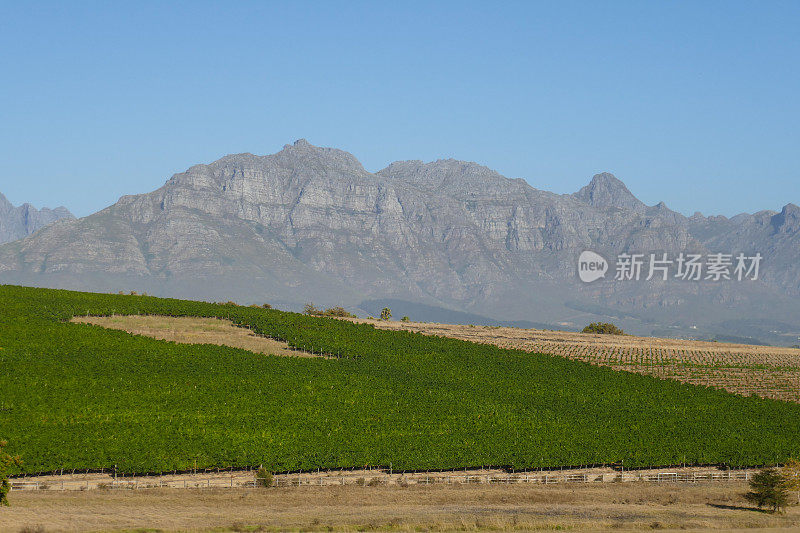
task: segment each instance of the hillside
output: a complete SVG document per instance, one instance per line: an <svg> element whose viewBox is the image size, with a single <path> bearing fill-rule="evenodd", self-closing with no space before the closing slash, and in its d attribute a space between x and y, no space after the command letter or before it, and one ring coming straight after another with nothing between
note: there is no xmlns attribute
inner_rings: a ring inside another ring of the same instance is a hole
<svg viewBox="0 0 800 533"><path fill-rule="evenodd" d="M613 370L563 358L407 332L381 331L369 325L263 309L144 297L95 294L0 286L0 366L0 436L10 441L10 451L23 455L25 472L112 468L131 473L267 465L275 472L392 464L395 469L447 469L491 465L517 469L624 462L626 467L683 463L749 465L778 461L800 454L800 404L736 395L727 392ZM339 358L268 356L226 346L178 344L67 321L73 317L115 314L183 316L224 318L300 349L308 349Z"/></svg>
<svg viewBox="0 0 800 533"><path fill-rule="evenodd" d="M509 179L480 164L453 160L396 162L375 173L367 171L351 153L298 141L271 155L236 154L174 174L159 190L124 198L96 214L48 228L27 240L0 246L0 282L95 291L139 290L162 296L255 303L266 301L297 311L309 300L324 306L342 305L357 311L363 301L394 300L441 310L441 321L453 310L486 317L486 322L523 322L571 327L597 320L618 322L627 330L644 335L719 337L734 335L773 344L796 345L800 323L800 280L798 208L790 203L780 212L767 211L730 218L679 215L662 204L647 206L609 173L598 174L576 194L560 195L534 188L522 179ZM576 278L577 256L588 248L613 259L619 252L761 252L764 258L759 280L745 283L665 281L617 283L606 279L586 286Z"/></svg>

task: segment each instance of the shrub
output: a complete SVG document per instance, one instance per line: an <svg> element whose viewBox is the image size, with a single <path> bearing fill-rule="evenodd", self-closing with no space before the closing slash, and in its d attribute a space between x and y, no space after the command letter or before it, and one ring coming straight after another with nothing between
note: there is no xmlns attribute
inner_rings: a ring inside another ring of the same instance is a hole
<svg viewBox="0 0 800 533"><path fill-rule="evenodd" d="M792 491L796 491L798 498L798 504L800 504L800 460L792 459L788 461L783 470L783 474L786 482L786 489Z"/></svg>
<svg viewBox="0 0 800 533"><path fill-rule="evenodd" d="M591 323L582 330L582 333L611 334L612 335L624 335L624 331L611 323L593 322L595 323Z"/></svg>
<svg viewBox="0 0 800 533"><path fill-rule="evenodd" d="M273 477L272 473L268 471L263 467L258 469L255 475L256 486L261 487L271 487L273 483Z"/></svg>
<svg viewBox="0 0 800 533"><path fill-rule="evenodd" d="M326 309L323 314L324 316L337 317L356 318L356 316L350 313L340 306L337 306Z"/></svg>
<svg viewBox="0 0 800 533"><path fill-rule="evenodd" d="M410 322L410 320L408 316L404 316L401 318L401 322Z"/></svg>
<svg viewBox="0 0 800 533"><path fill-rule="evenodd" d="M769 508L774 512L781 511L788 503L788 492L786 478L774 468L767 468L754 475L750 482L750 491L744 495L746 500L757 505L759 509L765 507Z"/></svg>
<svg viewBox="0 0 800 533"><path fill-rule="evenodd" d="M381 315L380 313L381 320L388 320L392 317L392 313L390 309L391 308L386 307L381 310Z"/></svg>
<svg viewBox="0 0 800 533"><path fill-rule="evenodd" d="M12 456L3 450L7 445L7 441L2 441L0 441L0 506L8 506L9 504L7 497L11 489L10 482L8 478L10 471L13 467L22 465L19 456Z"/></svg>
<svg viewBox="0 0 800 533"><path fill-rule="evenodd" d="M307 303L304 307L303 313L307 315L313 316L317 316L321 314L322 314L322 310L318 309L313 303Z"/></svg>

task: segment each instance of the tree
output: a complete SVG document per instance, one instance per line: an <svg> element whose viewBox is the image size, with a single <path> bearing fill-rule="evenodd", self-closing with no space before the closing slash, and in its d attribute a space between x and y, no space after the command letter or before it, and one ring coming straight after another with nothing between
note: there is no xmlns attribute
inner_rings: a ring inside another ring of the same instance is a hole
<svg viewBox="0 0 800 533"><path fill-rule="evenodd" d="M7 496L11 488L8 477L12 468L13 467L21 465L21 460L19 456L12 456L3 450L7 445L7 441L0 441L0 506L5 506L9 505Z"/></svg>
<svg viewBox="0 0 800 533"><path fill-rule="evenodd" d="M798 504L800 504L800 460L794 459L790 459L784 467L783 472L787 490L797 492L798 500Z"/></svg>
<svg viewBox="0 0 800 533"><path fill-rule="evenodd" d="M272 473L265 468L261 466L257 471L255 476L255 480L256 486L261 487L271 487L273 483L273 477Z"/></svg>
<svg viewBox="0 0 800 533"><path fill-rule="evenodd" d="M746 493L744 496L748 501L757 505L759 509L763 507L771 508L773 512L781 511L788 503L788 490L785 476L774 468L766 468L754 475L750 482L750 492Z"/></svg>
<svg viewBox="0 0 800 533"><path fill-rule="evenodd" d="M304 306L304 314L314 316L319 315L323 312L312 303L309 303Z"/></svg>
<svg viewBox="0 0 800 533"><path fill-rule="evenodd" d="M326 309L323 314L325 316L335 317L356 318L356 316L350 313L340 306L337 306Z"/></svg>
<svg viewBox="0 0 800 533"><path fill-rule="evenodd" d="M410 320L408 316L404 316L401 318L401 322L409 322Z"/></svg>
<svg viewBox="0 0 800 533"><path fill-rule="evenodd" d="M382 320L388 320L391 318L392 314L390 308L386 307L385 307L381 310L381 315L380 315Z"/></svg>
<svg viewBox="0 0 800 533"><path fill-rule="evenodd" d="M582 333L613 334L611 335L624 335L624 331L611 323L593 322L595 323L591 323L582 330Z"/></svg>

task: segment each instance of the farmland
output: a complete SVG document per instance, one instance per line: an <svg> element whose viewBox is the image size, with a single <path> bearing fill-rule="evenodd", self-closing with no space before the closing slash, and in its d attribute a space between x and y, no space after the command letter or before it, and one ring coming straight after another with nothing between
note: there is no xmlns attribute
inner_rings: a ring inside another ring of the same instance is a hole
<svg viewBox="0 0 800 533"><path fill-rule="evenodd" d="M276 472L392 465L395 470L442 470L492 466L513 470L622 463L627 467L690 464L756 465L783 461L800 453L800 404L732 394L726 391L610 369L560 357L403 331L382 331L370 325L264 309L136 296L109 295L2 286L0 325L0 435L10 441L9 451L23 455L25 473L94 469L154 473L264 465ZM208 344L181 344L69 321L77 316L147 315L224 319L317 357L273 356L233 347Z"/></svg>
<svg viewBox="0 0 800 533"><path fill-rule="evenodd" d="M502 348L519 349L537 353L547 353L622 370L699 385L721 388L738 394L800 402L800 349L697 341L614 335L591 334L516 328L385 321L363 319L358 322L368 323L382 329L409 331L495 345Z"/></svg>

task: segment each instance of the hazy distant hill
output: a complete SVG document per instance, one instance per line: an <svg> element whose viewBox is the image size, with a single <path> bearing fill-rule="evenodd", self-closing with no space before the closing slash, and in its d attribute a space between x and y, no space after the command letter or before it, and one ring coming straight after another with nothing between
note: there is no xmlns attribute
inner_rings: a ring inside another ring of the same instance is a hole
<svg viewBox="0 0 800 533"><path fill-rule="evenodd" d="M232 154L208 165L198 165L174 176L155 192L121 198L119 202L91 216L48 227L31 238L0 247L0 282L112 291L138 289L161 295L247 302L266 302L297 309L307 302L356 308L361 301L390 299L455 310L497 320L553 324L575 329L594 319L614 319L632 331L646 334L655 329L677 335L753 335L740 325L757 318L759 340L796 345L797 332L774 329L769 324L786 324L800 332L799 208L789 203L781 212L764 212L730 218L679 215L662 204L646 207L614 175L600 174L573 196L537 190L521 179L509 179L481 165L455 160L397 162L376 173L367 172L353 155L336 149L315 147L302 139L273 155ZM759 252L765 255L760 282L614 282L607 279L585 286L576 277L577 255L587 248L613 257L620 252L684 251Z"/></svg>
<svg viewBox="0 0 800 533"><path fill-rule="evenodd" d="M43 227L58 220L66 218L71 219L75 217L64 207L59 207L55 209L43 208L39 210L27 203L15 208L0 192L0 244L21 239L32 234Z"/></svg>

